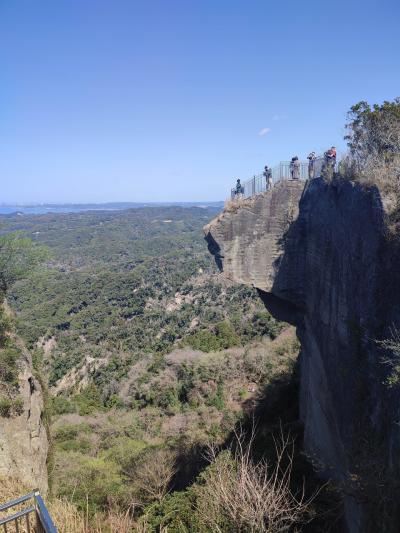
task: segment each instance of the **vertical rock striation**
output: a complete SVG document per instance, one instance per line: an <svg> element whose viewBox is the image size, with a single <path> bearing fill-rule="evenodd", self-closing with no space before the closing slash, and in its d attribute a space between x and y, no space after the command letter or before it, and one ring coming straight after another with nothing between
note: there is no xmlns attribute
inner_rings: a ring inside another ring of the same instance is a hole
<svg viewBox="0 0 400 533"><path fill-rule="evenodd" d="M385 224L385 216L379 192L375 187L366 188L349 181L335 181L329 184L319 178L305 184L298 182L282 182L269 192L245 201L236 209L225 211L205 227L206 241L221 270L231 279L256 287L267 308L278 318L296 325L302 348L300 359L300 410L304 428L304 447L322 475L333 479L342 487L344 496L344 530L359 533L367 531L396 531L394 507L399 495L396 481L399 471L399 393L396 387L391 389L384 383L391 366L382 365L382 350L375 340L390 337L392 327L400 324L400 275L398 269L399 252L394 240L388 239Z"/></svg>
<svg viewBox="0 0 400 533"><path fill-rule="evenodd" d="M46 465L49 446L47 433L43 418L44 404L42 386L33 374L31 357L29 353L17 338L16 342L21 352L21 357L19 361L19 372L18 376L19 388L19 397L22 401L22 406L20 414L9 417L0 417L0 475L6 476L17 479L27 487L40 489L42 493L46 494L48 487L47 465Z"/></svg>

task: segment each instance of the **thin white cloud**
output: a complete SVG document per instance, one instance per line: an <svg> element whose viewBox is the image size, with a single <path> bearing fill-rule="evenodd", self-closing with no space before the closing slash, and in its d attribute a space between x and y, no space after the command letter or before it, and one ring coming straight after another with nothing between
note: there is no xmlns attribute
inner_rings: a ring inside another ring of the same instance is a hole
<svg viewBox="0 0 400 533"><path fill-rule="evenodd" d="M259 131L258 135L260 136L264 136L270 132L272 130L269 128L263 128Z"/></svg>
<svg viewBox="0 0 400 533"><path fill-rule="evenodd" d="M283 114L275 114L274 116L273 114L272 120L275 121L286 120L287 118L287 116Z"/></svg>

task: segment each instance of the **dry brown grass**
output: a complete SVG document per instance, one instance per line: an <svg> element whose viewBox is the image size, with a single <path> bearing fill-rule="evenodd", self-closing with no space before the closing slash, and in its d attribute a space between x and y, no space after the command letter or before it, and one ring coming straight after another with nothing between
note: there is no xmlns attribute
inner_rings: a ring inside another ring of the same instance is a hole
<svg viewBox="0 0 400 533"><path fill-rule="evenodd" d="M368 187L377 186L381 195L384 209L386 213L390 214L399 209L400 197L400 155L394 155L389 161L385 160L380 156L372 154L363 160L362 164L355 164L351 157L344 158L341 163L340 171L343 176L347 178L352 179Z"/></svg>
<svg viewBox="0 0 400 533"><path fill-rule="evenodd" d="M117 509L112 509L106 514L98 513L93 516L89 517L88 513L79 511L74 504L65 499L56 499L49 504L49 511L60 533L130 533L136 530L135 523L131 517L129 510L124 512Z"/></svg>
<svg viewBox="0 0 400 533"><path fill-rule="evenodd" d="M224 204L224 208L222 212L218 215L217 219L222 216L226 213L233 213L237 212L240 208L251 205L254 200L254 197L244 198L246 197L241 196L239 197L234 197L236 198L226 200Z"/></svg>
<svg viewBox="0 0 400 533"><path fill-rule="evenodd" d="M67 499L56 498L46 502L50 514L57 528L59 533L130 533L138 530L134 521L131 517L130 509L123 511L119 509L111 509L106 513L98 513L89 518L88 507L86 512L80 511L72 502ZM0 477L0 503L4 503L32 491L16 479L7 477ZM27 507L30 503L28 502L15 507L7 513L1 513L0 517L5 517ZM27 530L25 518L19 520L19 533L27 533ZM12 533L16 532L15 525L7 525L7 533ZM33 531L34 521L33 516L30 520L31 531Z"/></svg>
<svg viewBox="0 0 400 533"><path fill-rule="evenodd" d="M48 504L49 512L60 533L86 533L88 530L88 526L85 514L79 511L74 504L65 499L56 499Z"/></svg>
<svg viewBox="0 0 400 533"><path fill-rule="evenodd" d="M0 477L0 503L6 503L6 502L17 498L31 491L22 483L18 480L8 477ZM24 509L32 504L32 502L27 502L16 506L5 512L0 512L0 518L4 518ZM27 533L26 520L24 517L18 521L19 531L21 533ZM14 533L16 530L14 524L7 524L7 533ZM29 518L29 523L32 531L33 530L34 522L33 516Z"/></svg>
<svg viewBox="0 0 400 533"><path fill-rule="evenodd" d="M236 196L233 198L229 199L225 201L224 206L224 211L227 212L236 212L245 201L245 199L241 196Z"/></svg>

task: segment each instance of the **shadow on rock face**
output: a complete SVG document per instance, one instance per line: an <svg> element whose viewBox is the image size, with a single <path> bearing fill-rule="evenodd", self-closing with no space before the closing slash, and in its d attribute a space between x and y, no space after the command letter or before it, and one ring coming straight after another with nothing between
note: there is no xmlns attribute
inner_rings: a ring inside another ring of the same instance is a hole
<svg viewBox="0 0 400 533"><path fill-rule="evenodd" d="M216 264L218 268L222 273L223 270L223 263L222 261L223 257L220 253L221 249L220 247L213 237L210 232L207 232L205 236L205 240L206 240L209 252L213 255Z"/></svg>

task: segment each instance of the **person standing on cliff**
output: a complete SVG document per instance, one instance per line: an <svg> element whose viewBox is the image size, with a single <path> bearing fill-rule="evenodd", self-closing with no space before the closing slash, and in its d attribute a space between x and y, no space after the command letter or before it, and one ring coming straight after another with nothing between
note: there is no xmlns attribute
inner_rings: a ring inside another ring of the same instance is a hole
<svg viewBox="0 0 400 533"><path fill-rule="evenodd" d="M264 168L263 176L265 177L266 183L266 189L267 191L272 189L273 184L272 177L272 172L270 168L266 165Z"/></svg>
<svg viewBox="0 0 400 533"><path fill-rule="evenodd" d="M331 159L332 169L334 169L336 164L337 154L336 148L333 146L332 145L330 152L331 150Z"/></svg>
<svg viewBox="0 0 400 533"><path fill-rule="evenodd" d="M236 196L239 198L240 198L243 192L243 188L241 184L240 179L237 179L235 191Z"/></svg>
<svg viewBox="0 0 400 533"><path fill-rule="evenodd" d="M325 162L327 167L332 169L333 171L334 169L336 164L336 160L337 154L336 149L333 145L329 150L326 151L324 155L325 157Z"/></svg>
<svg viewBox="0 0 400 533"><path fill-rule="evenodd" d="M315 152L311 152L308 156L307 159L309 160L308 169L308 177L309 179L313 179L315 176L315 166L316 156Z"/></svg>
<svg viewBox="0 0 400 533"><path fill-rule="evenodd" d="M290 164L290 171L291 179L294 180L298 180L300 177L300 162L297 156L294 156L291 161Z"/></svg>

